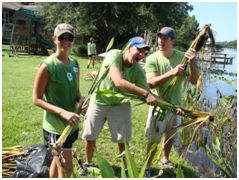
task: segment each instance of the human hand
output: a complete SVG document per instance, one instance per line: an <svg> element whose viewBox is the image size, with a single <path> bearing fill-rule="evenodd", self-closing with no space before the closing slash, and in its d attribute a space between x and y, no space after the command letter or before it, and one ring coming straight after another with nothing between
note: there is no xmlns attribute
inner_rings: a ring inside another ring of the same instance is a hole
<svg viewBox="0 0 239 180"><path fill-rule="evenodd" d="M183 64L178 64L176 67L171 70L172 74L175 76L181 75L184 71L185 67L185 65Z"/></svg>
<svg viewBox="0 0 239 180"><path fill-rule="evenodd" d="M177 108L176 110L176 114L182 116L184 115L184 112L182 108Z"/></svg>
<svg viewBox="0 0 239 180"><path fill-rule="evenodd" d="M145 99L147 104L151 105L155 105L158 101L158 97L150 92L149 92Z"/></svg>
<svg viewBox="0 0 239 180"><path fill-rule="evenodd" d="M80 116L78 114L64 110L60 113L60 116L66 120L72 125L73 125L73 126L77 124L80 118Z"/></svg>
<svg viewBox="0 0 239 180"><path fill-rule="evenodd" d="M185 57L187 57L188 61L189 64L194 61L195 57L196 57L196 53L195 49L191 48L185 53Z"/></svg>

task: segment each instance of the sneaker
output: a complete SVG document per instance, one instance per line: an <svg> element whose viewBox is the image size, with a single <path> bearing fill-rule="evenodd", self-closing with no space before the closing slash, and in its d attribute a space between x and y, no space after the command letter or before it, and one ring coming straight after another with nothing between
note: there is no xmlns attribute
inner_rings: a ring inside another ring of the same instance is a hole
<svg viewBox="0 0 239 180"><path fill-rule="evenodd" d="M88 172L88 168L91 167L93 167L93 163L85 163L81 164L81 166L78 170L79 175L82 176L86 176Z"/></svg>
<svg viewBox="0 0 239 180"><path fill-rule="evenodd" d="M152 174L152 170L148 168L148 169L145 170L145 172L144 177L146 178L150 178Z"/></svg>
<svg viewBox="0 0 239 180"><path fill-rule="evenodd" d="M176 169L174 164L170 161L169 160L165 162L162 162L160 159L159 164L159 165L165 168L171 169L174 170Z"/></svg>

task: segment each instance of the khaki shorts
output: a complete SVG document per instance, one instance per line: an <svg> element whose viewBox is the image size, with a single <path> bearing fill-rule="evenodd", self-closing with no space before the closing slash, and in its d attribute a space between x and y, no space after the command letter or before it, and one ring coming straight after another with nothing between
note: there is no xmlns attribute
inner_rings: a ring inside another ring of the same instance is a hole
<svg viewBox="0 0 239 180"><path fill-rule="evenodd" d="M85 140L90 140L95 141L98 137L100 132L104 125L105 121L107 121L113 142L122 143L130 141L131 137L131 127L132 129L131 120L131 107L129 103L125 103L118 106L108 107L101 106L97 105L91 100L89 104L89 106L85 116L84 124L83 129L84 127L82 138Z"/></svg>
<svg viewBox="0 0 239 180"><path fill-rule="evenodd" d="M168 111L165 115L164 119L160 121L159 118L161 117L158 117L157 119L156 114L152 114L153 108L149 108L148 116L145 130L145 134L149 141L150 142L154 142L159 143L163 134L165 133L166 136L169 137L176 132L174 131L176 130L172 130L172 128L180 124L181 122L181 117L179 117L174 113L170 111Z"/></svg>

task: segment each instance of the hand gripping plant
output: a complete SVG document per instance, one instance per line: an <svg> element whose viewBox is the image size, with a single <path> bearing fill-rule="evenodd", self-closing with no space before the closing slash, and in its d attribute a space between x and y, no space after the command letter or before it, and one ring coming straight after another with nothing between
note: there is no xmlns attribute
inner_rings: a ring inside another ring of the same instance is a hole
<svg viewBox="0 0 239 180"><path fill-rule="evenodd" d="M212 42L212 46L216 45L215 44L215 40L212 31L210 27L210 25L206 24L199 33L195 39L190 46L189 49L193 49L197 52L201 50L201 49L207 41L209 37L210 38ZM163 97L167 97L166 98L175 91L174 87L178 82L178 76L177 76L173 78L169 84L168 88L165 92ZM185 65L185 70L188 64L188 60L187 57L184 56L181 63ZM199 77L197 85L199 88L201 85L201 77Z"/></svg>

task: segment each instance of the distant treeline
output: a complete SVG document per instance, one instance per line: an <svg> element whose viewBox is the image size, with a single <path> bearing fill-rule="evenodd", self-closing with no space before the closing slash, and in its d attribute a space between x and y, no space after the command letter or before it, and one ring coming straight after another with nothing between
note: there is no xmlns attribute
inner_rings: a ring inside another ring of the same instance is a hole
<svg viewBox="0 0 239 180"><path fill-rule="evenodd" d="M157 44L157 32L164 26L171 26L176 30L177 36L176 45L184 49L187 49L198 33L200 29L199 24L195 16L190 16L189 12L193 10L193 6L186 2L53 2L49 3L43 2L37 2L33 5L39 5L42 7L37 14L45 20L45 29L49 34L53 32L54 28L58 23L67 22L73 25L76 29L76 35L80 40L82 44L86 44L90 37L93 36L97 45L98 52L104 52L112 37L115 37L114 41L113 48L122 48L129 38L138 35L143 36L151 47L155 47Z"/></svg>
<svg viewBox="0 0 239 180"><path fill-rule="evenodd" d="M216 45L220 48L227 48L236 49L237 47L237 40L233 40L235 41L230 41L216 42Z"/></svg>

